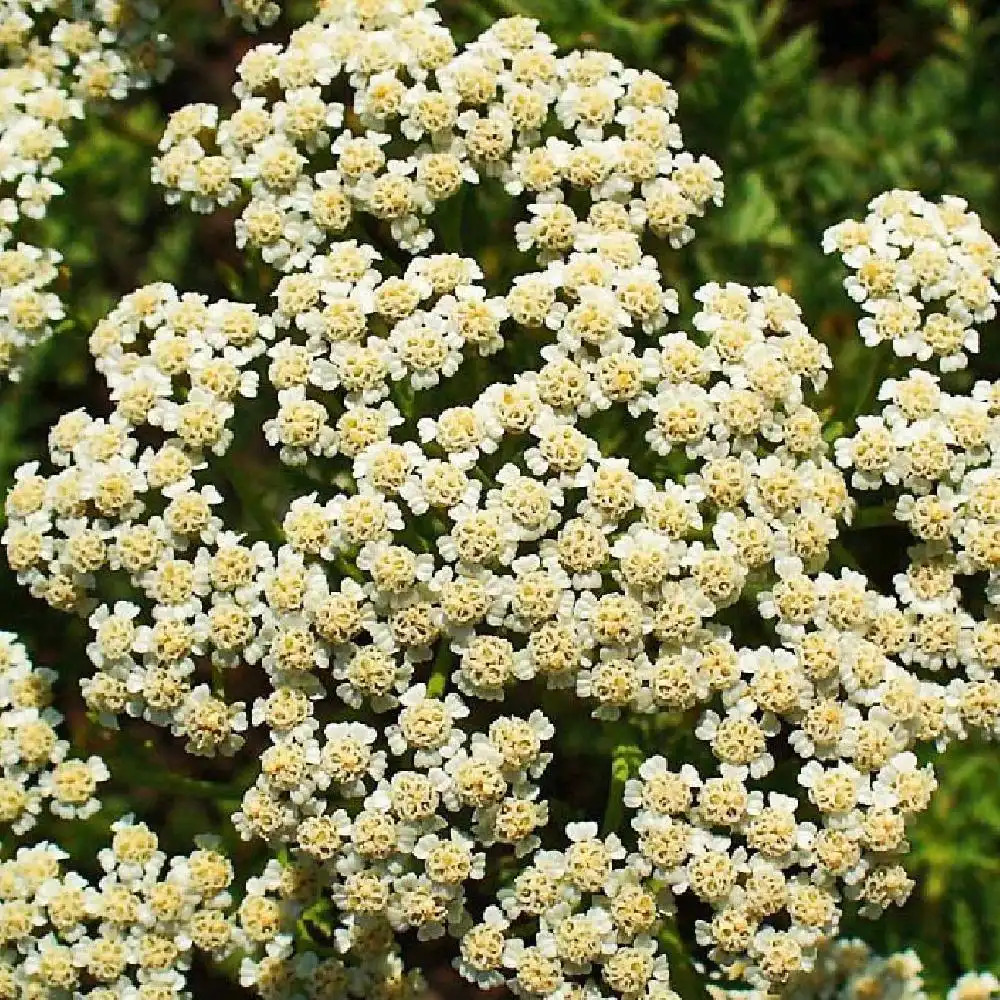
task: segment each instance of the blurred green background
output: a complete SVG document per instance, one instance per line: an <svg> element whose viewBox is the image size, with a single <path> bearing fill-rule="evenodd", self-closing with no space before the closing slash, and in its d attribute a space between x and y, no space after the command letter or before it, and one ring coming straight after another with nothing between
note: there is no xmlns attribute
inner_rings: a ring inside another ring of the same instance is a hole
<svg viewBox="0 0 1000 1000"><path fill-rule="evenodd" d="M692 288L708 279L777 284L799 298L811 328L828 343L836 361L835 385L849 390L861 367L854 329L857 313L840 288L840 268L818 248L823 229L845 216L862 214L869 198L892 186L964 195L994 233L1000 233L1000 8L987 0L806 0L768 3L744 0L440 0L438 7L461 39L471 37L501 15L535 16L560 45L608 48L630 65L655 69L673 82L680 94L679 120L689 149L710 154L723 166L727 202L699 223L693 244L663 258L664 272L685 299ZM103 387L88 365L87 331L118 297L148 280L162 280L217 296L238 296L240 263L225 213L206 218L166 205L149 180L149 162L167 112L195 99L227 104L235 64L254 38L221 17L216 0L163 0L165 31L174 39L174 70L166 82L78 126L59 178L66 190L45 220L18 234L26 241L57 247L66 258L58 289L69 309L62 333L32 354L20 382L0 388L0 484L8 485L14 467L43 453L48 425L63 411L81 406L104 413ZM963 744L939 761L941 792L914 830L910 868L919 885L909 905L877 922L849 922L845 931L862 935L879 950L913 947L924 960L935 995L964 969L989 968L1000 974L1000 894L992 893L1000 868L1000 784L994 747ZM134 770L116 772L107 809L92 822L58 830L59 841L85 855L98 843L112 817L133 807L166 830L166 842L184 851L191 833L221 825L233 805L199 782L214 775L211 765L177 780L152 780L142 755L166 753L154 741L133 759ZM61 692L72 703L72 678L86 670L81 626L32 600L3 566L0 628L19 631L37 663L56 668L66 679ZM69 712L75 746L111 755L113 738L93 731L77 705ZM1000 361L988 335L974 374L997 379ZM264 35L277 38L305 15L305 5L290 3L284 18ZM446 978L435 985L445 997L465 993Z"/></svg>

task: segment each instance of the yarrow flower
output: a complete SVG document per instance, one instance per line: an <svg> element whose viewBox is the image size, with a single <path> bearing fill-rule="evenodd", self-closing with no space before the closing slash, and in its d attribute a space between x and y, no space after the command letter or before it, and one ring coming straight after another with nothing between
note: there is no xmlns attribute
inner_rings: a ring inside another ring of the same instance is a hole
<svg viewBox="0 0 1000 1000"><path fill-rule="evenodd" d="M70 3L58 0L5 0L2 9L0 88L4 95L0 108L0 378L17 380L25 352L50 336L66 313L57 294L47 290L55 281L62 258L58 250L25 244L20 235L32 222L46 216L51 200L64 192L56 177L73 136L74 122L109 101L122 101L132 90L145 88L168 71L167 38L155 28L159 13L156 3L132 4L126 17L119 2Z"/></svg>
<svg viewBox="0 0 1000 1000"><path fill-rule="evenodd" d="M54 815L67 819L87 818L99 808L98 785L108 779L109 772L103 760L95 755L85 760L69 757L70 743L58 732L64 717L53 707L53 686L58 676L55 671L33 666L24 647L12 633L2 632L0 636L0 798L0 824L16 836L22 836L34 826L45 803Z"/></svg>
<svg viewBox="0 0 1000 1000"><path fill-rule="evenodd" d="M21 466L7 494L4 545L17 580L53 609L79 614L91 631L80 688L89 716L104 725L158 727L191 756L242 760L246 780L218 799L247 850L268 860L240 885L218 843L169 861L150 827L130 816L115 820L97 886L60 874L61 851L43 845L5 862L0 919L16 949L0 980L75 991L83 975L142 1000L178 995L194 948L220 959L240 951L239 982L264 997L413 997L423 989L412 943L452 938L455 970L470 983L535 1000L609 996L673 1000L681 986L664 942L686 931L714 972L749 985L758 997L836 986L851 945L835 943L845 911L876 917L908 898L906 826L930 805L937 778L915 751L975 734L1000 735L999 484L994 478L1000 393L987 381L952 396L948 376L979 348L976 327L993 316L1000 251L962 201L891 191L824 237L852 271L844 286L863 311L858 336L914 363L881 382L875 412L832 434L817 401L833 362L792 297L774 287L712 282L696 290L690 322L660 267L724 193L717 164L684 149L671 85L597 50L561 54L530 18L501 19L461 51L430 4L334 0L281 43L256 44L240 60L232 110L191 104L170 116L152 170L167 199L205 214L227 208L238 247L274 272L261 302L216 301L157 282L125 295L92 332L88 346L107 389L107 413L69 412L50 430L47 461ZM32 668L13 639L0 647L0 819L22 835L46 802L65 821L93 815L107 770L100 758L70 759L48 691L57 675ZM509 237L527 264L504 285L450 238L469 223L479 183L505 191L520 214ZM915 539L887 594L843 557L853 524L880 516L906 526ZM611 763L603 826L590 814L593 788L564 787L570 754ZM30 299L0 291L0 310L56 321L42 281ZM247 23L271 23L276 4L227 4ZM27 250L7 270L51 272L57 261ZM568 718L589 712L584 745L573 747ZM78 892L65 921L50 900ZM982 599L965 606L963 593L985 580Z"/></svg>

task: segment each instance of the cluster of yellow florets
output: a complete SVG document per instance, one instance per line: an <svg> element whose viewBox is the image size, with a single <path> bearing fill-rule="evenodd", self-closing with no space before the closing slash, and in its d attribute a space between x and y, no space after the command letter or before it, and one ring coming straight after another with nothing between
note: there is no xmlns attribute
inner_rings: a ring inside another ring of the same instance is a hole
<svg viewBox="0 0 1000 1000"><path fill-rule="evenodd" d="M906 824L927 807L937 781L914 751L1000 726L1000 622L992 614L1000 556L1000 480L994 476L1000 393L983 382L970 397L945 395L934 372L919 368L883 386L884 411L830 447L814 402L832 362L789 296L773 288L708 283L689 326L670 322L680 305L654 255L682 245L723 188L714 162L683 151L671 86L597 51L560 56L533 20L502 20L462 51L426 3L335 0L282 45L260 44L242 59L232 111L194 104L171 116L153 172L170 197L201 211L236 205L236 241L276 270L272 298L255 304L213 300L156 283L128 294L91 335L91 349L112 403L106 416L71 411L50 430L48 463L22 466L7 497L6 555L21 581L54 608L85 615L93 632L83 697L106 723L128 715L171 730L194 755L239 754L249 728L270 741L232 819L239 834L276 854L240 904L241 981L268 998L406 996L421 989L401 941L453 936L459 973L484 988L505 983L528 1000L675 998L661 933L674 922L675 897L693 897L703 915L692 935L715 968L764 992L806 990L824 968L845 905L875 916L908 897ZM975 326L991 316L1000 252L964 204L895 191L874 201L867 222L834 227L827 238L857 271L847 289L874 314L861 336L947 370L976 347ZM609 823L582 816L555 829L540 779L561 746L555 716L587 707L595 734L615 724ZM825 569L866 490L888 485L918 542L889 595L853 569ZM523 220L510 223L526 269L502 286L433 226L479 183L504 190ZM234 453L262 458L269 446L287 468L234 497ZM955 577L987 574L985 612L964 607ZM692 733L703 750L680 760L669 749L674 733ZM247 673L261 682L251 705L231 694ZM354 92L347 105L327 96L345 79ZM790 777L773 791L776 755Z"/></svg>
<svg viewBox="0 0 1000 1000"><path fill-rule="evenodd" d="M281 14L281 5L273 0L222 0L223 10L228 16L238 18L245 28L251 31L272 25Z"/></svg>
<svg viewBox="0 0 1000 1000"><path fill-rule="evenodd" d="M160 850L157 835L145 825L128 815L112 824L110 845L97 854L101 877L90 880L66 864L67 853L50 841L22 847L0 862L0 996L6 1000L46 1000L57 997L85 997L89 1000L167 1000L190 995L184 988L193 956L221 960L240 946L246 934L233 918L229 888L233 875L232 865L212 838L204 838L190 855L169 857Z"/></svg>
<svg viewBox="0 0 1000 1000"><path fill-rule="evenodd" d="M861 1000L865 998L892 998L896 1000L928 1000L929 995L923 977L923 966L918 956L912 951L899 952L888 956L878 956L863 942L855 940L838 940L822 949L813 970L784 994L790 1000ZM945 994L946 1000L993 1000L1000 992L1000 981L991 973L967 973L959 978ZM709 992L714 1000L742 1000L748 995L739 991L710 988Z"/></svg>
<svg viewBox="0 0 1000 1000"><path fill-rule="evenodd" d="M59 297L48 289L54 281L61 256L56 249L35 247L23 241L24 230L47 213L50 200L63 191L55 179L74 119L82 119L89 108L124 98L130 90L148 85L152 75L166 68L162 55L164 40L152 27L158 12L155 4L133 0L1 0L0 5L0 167L0 378L16 378L22 352L49 336L65 312Z"/></svg>
<svg viewBox="0 0 1000 1000"><path fill-rule="evenodd" d="M51 811L62 818L87 818L99 809L98 784L108 778L109 773L103 761L96 755L85 761L69 757L70 745L57 731L63 717L54 707L53 682L58 678L55 671L32 666L23 646L9 633L0 632L0 790L0 830L20 836L32 828L43 805L48 801Z"/></svg>

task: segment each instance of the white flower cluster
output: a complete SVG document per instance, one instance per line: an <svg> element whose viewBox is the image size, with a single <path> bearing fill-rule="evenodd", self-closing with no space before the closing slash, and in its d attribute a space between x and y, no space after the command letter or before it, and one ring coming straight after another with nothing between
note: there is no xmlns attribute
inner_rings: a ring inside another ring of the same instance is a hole
<svg viewBox="0 0 1000 1000"><path fill-rule="evenodd" d="M947 392L937 372L916 368L883 382L878 390L879 414L859 417L857 433L836 442L838 464L852 470L852 484L858 491L878 491L893 519L906 524L917 542L909 551L910 566L893 580L899 599L940 632L940 650L922 663L930 667L962 661L979 688L955 690L958 698L995 700L994 662L986 650L1000 627L991 608L1000 602L1000 395L997 384L978 380L967 395ZM924 323L919 358L939 362L942 374L979 346L974 325L995 316L996 280L1000 273L1000 249L960 199L945 199L935 206L911 192L895 192L874 201L866 225L874 232L877 218L888 250L871 258L879 266L893 267L899 244L915 247L898 270L914 269L919 275L921 300L946 298L946 312L932 313ZM980 585L988 611L985 621L976 623L966 612L961 587L977 592ZM892 279L902 291L885 292L884 308L903 302L912 279ZM927 329L945 324L952 331L944 341L926 336ZM909 264L919 254L937 258L938 264ZM831 229L842 241L852 223ZM974 650L963 654L959 647L972 643ZM853 274L845 284L854 287Z"/></svg>
<svg viewBox="0 0 1000 1000"><path fill-rule="evenodd" d="M224 959L243 938L232 918L229 888L233 876L232 866L213 838L202 838L190 855L169 857L159 849L157 834L129 815L112 824L111 844L97 854L101 877L92 881L66 865L67 853L49 841L22 848L0 864L0 996L6 1000L39 1000L69 996L94 1000L170 1000L191 996L184 988L193 955Z"/></svg>
<svg viewBox="0 0 1000 1000"><path fill-rule="evenodd" d="M82 119L88 108L126 97L130 90L147 86L152 76L167 68L162 55L166 40L153 29L158 7L149 0L0 0L0 159L0 377L16 379L22 352L48 337L65 312L58 296L47 289L55 281L61 256L56 249L35 247L23 241L24 230L47 213L50 200L63 191L54 178L62 164L61 151L67 147L74 119Z"/></svg>
<svg viewBox="0 0 1000 1000"><path fill-rule="evenodd" d="M55 608L85 614L93 633L83 697L107 725L127 715L171 730L193 755L239 754L249 727L267 734L257 774L232 819L238 832L276 854L240 904L242 981L268 998L409 997L421 989L400 941L456 937L458 972L481 987L505 983L526 1000L675 999L664 941L673 931L676 895L704 914L691 935L716 966L766 995L817 966L847 904L875 916L908 896L906 823L927 807L937 782L915 750L1000 726L1000 621L962 609L954 579L963 566L989 567L991 481L949 507L967 467L990 466L998 416L993 387L924 412L931 376L916 371L890 391L884 465L871 465L861 431L833 448L859 491L887 480L913 493L900 510L923 543L889 596L853 569L825 570L856 505L812 403L832 362L790 297L770 287L706 284L690 329L667 329L679 306L655 255L692 237L691 222L722 194L716 165L681 150L670 85L595 51L559 56L532 20L502 20L460 53L432 9L418 0L333 0L283 46L260 44L243 58L233 114L196 104L171 117L154 172L172 195L202 212L239 202L236 238L276 270L271 304L213 301L157 283L128 294L91 335L91 349L112 403L107 416L71 411L50 430L49 465L23 465L7 497L6 554L20 581ZM537 263L497 291L458 246L429 252L436 205L481 179L525 209L512 240ZM607 829L583 816L550 824L543 773L561 748L554 718L589 707L596 741L615 725ZM995 297L996 246L954 201L932 206L896 191L874 203L887 233L917 231L919 215L952 262L946 298L973 267ZM646 756L693 732L696 749ZM348 107L326 98L345 78L355 94ZM989 312L948 305L971 328ZM901 460L896 431L915 444Z"/></svg>
<svg viewBox="0 0 1000 1000"><path fill-rule="evenodd" d="M648 231L679 246L694 235L690 222L721 196L720 171L711 160L680 151L681 133L672 119L677 94L656 75L629 70L607 52L589 52L560 57L534 22L520 17L498 23L459 53L449 32L426 3L337 2L322 3L316 18L294 32L288 45L260 44L242 59L235 93L240 106L225 118L215 106L196 103L172 116L152 175L168 189L168 200L187 199L198 212L239 201L238 241L260 250L265 260L286 271L300 271L359 215L387 222L393 241L409 252L425 249L433 239L428 218L466 184L495 177L511 195L528 194L527 221L516 230L519 248L536 247L542 259L563 258L578 245L591 247L603 230ZM345 79L355 91L345 126L345 106L324 96L334 80ZM596 204L589 219L579 219L571 204L586 195Z"/></svg>
<svg viewBox="0 0 1000 1000"><path fill-rule="evenodd" d="M918 956L912 951L899 952L885 957L875 954L865 943L855 940L838 940L823 949L813 970L802 976L782 995L788 1000L862 1000L875 997L896 1000L928 1000L929 995L923 977L923 966ZM993 974L972 972L962 975L947 992L945 1000L995 1000L1000 994L1000 982ZM709 987L713 1000L742 1000L748 996L745 992Z"/></svg>
<svg viewBox="0 0 1000 1000"><path fill-rule="evenodd" d="M10 633L0 632L0 830L22 835L33 826L44 802L48 799L52 813L63 818L87 818L99 809L98 784L110 777L106 765L97 755L84 760L68 757L71 744L57 733L63 717L54 707L52 686L57 677L56 671L33 667L22 644Z"/></svg>
<svg viewBox="0 0 1000 1000"><path fill-rule="evenodd" d="M961 198L946 196L936 205L912 191L892 191L874 198L864 221L847 220L827 230L822 244L826 252L837 251L854 273L844 283L849 295L869 313L858 327L865 344L874 347L888 340L897 356L924 362L933 360L946 373L966 366L968 353L978 353L979 341L975 326L995 317L1000 262L996 243Z"/></svg>
<svg viewBox="0 0 1000 1000"><path fill-rule="evenodd" d="M237 18L247 30L254 31L272 25L281 14L281 5L275 0L222 0L223 11L227 16Z"/></svg>

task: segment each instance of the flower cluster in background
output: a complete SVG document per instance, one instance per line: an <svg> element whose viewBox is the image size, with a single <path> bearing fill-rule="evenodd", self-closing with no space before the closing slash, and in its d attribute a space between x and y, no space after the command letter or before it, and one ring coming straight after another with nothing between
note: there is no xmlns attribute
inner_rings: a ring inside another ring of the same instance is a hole
<svg viewBox="0 0 1000 1000"><path fill-rule="evenodd" d="M244 27L252 31L269 26L275 22L281 13L281 5L273 0L223 0L223 10L228 16L238 18Z"/></svg>
<svg viewBox="0 0 1000 1000"><path fill-rule="evenodd" d="M928 996L922 974L923 970L919 957L912 951L901 952L886 956L875 955L865 943L857 940L838 940L823 949L812 972L803 978L786 996L800 1000L861 1000L866 997L890 997L896 1000L927 1000ZM946 1000L990 1000L1000 989L1000 981L990 973L966 973L946 993ZM715 1000L739 1000L747 995L735 990L724 991L712 988L710 992Z"/></svg>
<svg viewBox="0 0 1000 1000"><path fill-rule="evenodd" d="M16 835L23 835L34 825L37 814L48 799L52 813L62 818L85 818L99 809L98 785L109 776L106 764L96 755L85 761L69 757L70 743L57 732L63 716L54 708L53 683L59 675L53 670L32 667L22 644L10 633L0 633L0 761L3 771L0 781L0 824Z"/></svg>
<svg viewBox="0 0 1000 1000"><path fill-rule="evenodd" d="M157 4L127 0L89 0L73 3L63 0L1 0L0 5L0 263L0 379L16 378L23 352L48 337L65 312L58 295L49 290L57 276L61 254L54 248L33 246L22 239L23 229L46 214L50 201L63 191L55 178L75 120L108 101L122 101L135 88L143 88L169 67L164 55L166 39L156 31Z"/></svg>
<svg viewBox="0 0 1000 1000"><path fill-rule="evenodd" d="M222 960L239 945L242 935L232 919L229 886L233 877L232 865L208 836L189 855L169 857L159 849L157 835L146 825L127 815L113 824L109 844L97 855L101 876L90 880L67 864L68 855L56 843L44 842L21 848L0 863L0 996L6 998L85 996L91 1000L167 1000L184 994L186 974L196 953Z"/></svg>
<svg viewBox="0 0 1000 1000"><path fill-rule="evenodd" d="M928 753L956 738L999 733L1000 478L994 475L1000 413L995 385L951 386L997 300L1000 250L964 202L892 190L825 237L852 270L845 288L865 309L858 336L915 364L878 387L879 415L859 414L856 434L833 432L821 401L832 361L792 298L774 286L702 285L689 323L665 271L723 188L717 165L684 149L671 86L600 51L561 54L531 19L502 19L461 51L430 4L333 0L282 44L257 44L241 60L231 109L194 103L171 115L152 172L169 200L204 214L226 209L249 268L273 268L274 283L257 301L214 300L158 282L128 293L92 331L89 347L111 404L104 414L72 409L50 428L47 461L22 464L6 497L8 563L31 594L88 622L90 669L80 688L91 719L111 728L141 722L170 732L187 755L240 759L260 748L231 819L236 834L268 859L242 886L215 842L168 863L147 826L120 820L97 886L61 873L52 844L17 855L0 884L0 939L10 945L8 991L62 989L148 1000L177 995L193 947L221 960L239 955L239 982L266 998L409 997L425 989L414 958L422 943L452 937L455 970L475 987L506 986L526 1000L686 1000L684 949L705 959L712 980L745 983L762 996L923 996L918 965L904 955L882 960L837 938L845 909L876 917L909 896L907 827L937 788ZM63 761L46 671L33 670L12 640L3 677L3 821L23 834L46 796L59 817L88 813L104 764ZM583 711L594 734L611 732L609 800L598 815L582 789L546 791L565 754L561 720ZM869 578L843 540L846 525L905 524L917 540L890 589ZM503 198L520 268L501 276L462 247L479 190ZM955 1000L995 994L996 980L974 976L955 985ZM274 5L242 4L232 12L266 24ZM235 490L232 462L252 464L257 482ZM135 918L106 915L120 887ZM60 879L77 894L64 919ZM44 751L19 745L37 728Z"/></svg>

